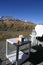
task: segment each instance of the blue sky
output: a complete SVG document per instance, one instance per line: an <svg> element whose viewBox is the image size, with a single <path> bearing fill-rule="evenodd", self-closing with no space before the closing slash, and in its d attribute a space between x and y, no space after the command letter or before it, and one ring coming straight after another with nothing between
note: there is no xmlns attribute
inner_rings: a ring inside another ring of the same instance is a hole
<svg viewBox="0 0 43 65"><path fill-rule="evenodd" d="M31 21L35 23L39 23L37 24L43 23L43 0L0 0L0 16L14 16L12 17L17 18Z"/></svg>

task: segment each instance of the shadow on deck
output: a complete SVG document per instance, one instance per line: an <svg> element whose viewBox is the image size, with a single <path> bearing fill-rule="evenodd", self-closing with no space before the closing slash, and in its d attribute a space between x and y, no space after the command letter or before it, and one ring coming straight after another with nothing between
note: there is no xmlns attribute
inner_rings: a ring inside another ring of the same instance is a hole
<svg viewBox="0 0 43 65"><path fill-rule="evenodd" d="M32 47L33 49L37 50L37 52L30 52L30 58L28 58L28 60L26 60L26 62L28 61L33 64L32 65L37 65L37 64L40 64L41 62L43 62L43 47L42 46L34 46L34 47ZM31 64L30 65L31 65Z"/></svg>
<svg viewBox="0 0 43 65"><path fill-rule="evenodd" d="M2 60L0 58L0 65L2 64Z"/></svg>

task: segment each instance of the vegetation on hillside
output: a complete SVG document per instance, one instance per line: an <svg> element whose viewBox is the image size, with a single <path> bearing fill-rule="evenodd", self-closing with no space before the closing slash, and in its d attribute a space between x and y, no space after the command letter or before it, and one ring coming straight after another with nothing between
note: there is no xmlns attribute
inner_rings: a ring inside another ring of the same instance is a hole
<svg viewBox="0 0 43 65"><path fill-rule="evenodd" d="M8 38L16 37L20 35L21 34L25 35L24 36L24 37L28 37L32 30L35 26L35 24L31 24L23 22L21 22L13 21L15 22L11 21L8 21L4 22L0 22L0 40Z"/></svg>

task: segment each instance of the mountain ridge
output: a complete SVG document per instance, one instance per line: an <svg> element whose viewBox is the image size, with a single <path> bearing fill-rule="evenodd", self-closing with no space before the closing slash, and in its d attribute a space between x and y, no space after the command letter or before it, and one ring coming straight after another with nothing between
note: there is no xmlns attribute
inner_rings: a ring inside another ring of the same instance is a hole
<svg viewBox="0 0 43 65"><path fill-rule="evenodd" d="M16 18L15 18L11 16L0 16L0 22L7 22L7 21L11 22L9 21L16 22L14 21L18 22L22 22L30 24L36 24L31 21L25 20L21 19L23 20Z"/></svg>

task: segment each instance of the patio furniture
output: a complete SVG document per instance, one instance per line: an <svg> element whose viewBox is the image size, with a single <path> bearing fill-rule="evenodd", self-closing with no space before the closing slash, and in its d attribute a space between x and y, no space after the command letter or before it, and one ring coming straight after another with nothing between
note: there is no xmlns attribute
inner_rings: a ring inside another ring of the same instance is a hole
<svg viewBox="0 0 43 65"><path fill-rule="evenodd" d="M31 35L30 33L31 40L30 38L31 42L31 46L35 46L37 43L36 37L36 33L35 29L33 29Z"/></svg>
<svg viewBox="0 0 43 65"><path fill-rule="evenodd" d="M42 45L43 45L42 41L43 43L43 25L37 25L36 25L34 30L33 28L31 35L30 34L31 38L31 44L32 46L41 44Z"/></svg>
<svg viewBox="0 0 43 65"><path fill-rule="evenodd" d="M38 42L38 46L39 44L43 45L43 25L41 24L35 26L35 30L37 34L36 33L36 38Z"/></svg>
<svg viewBox="0 0 43 65"><path fill-rule="evenodd" d="M24 41L18 44L15 42L20 39L18 38L13 38L11 39L6 39L6 58L8 58L11 63L14 64L18 65L25 61L28 57L29 59L30 52L31 45L31 41L29 40L24 39ZM28 49L29 47L29 52L28 50L29 53L27 54L23 53L25 52L19 51L19 47L23 45L27 45L28 43L29 45ZM11 52L12 53L8 54L8 47L9 43L16 46L16 50Z"/></svg>

